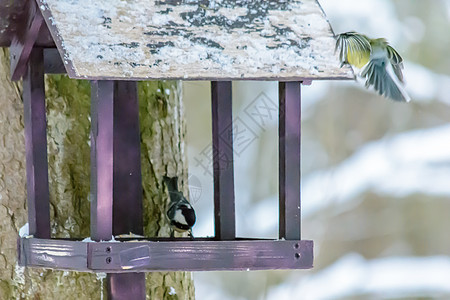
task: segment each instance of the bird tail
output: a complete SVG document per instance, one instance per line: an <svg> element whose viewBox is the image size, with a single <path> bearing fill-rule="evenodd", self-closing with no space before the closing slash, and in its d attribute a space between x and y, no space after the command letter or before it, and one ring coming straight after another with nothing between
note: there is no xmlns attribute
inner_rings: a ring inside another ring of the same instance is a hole
<svg viewBox="0 0 450 300"><path fill-rule="evenodd" d="M396 101L409 102L410 98L403 87L400 80L395 73L391 64L387 60L383 58L377 59L371 59L361 71L361 76L366 78L366 87L372 86L379 94Z"/></svg>
<svg viewBox="0 0 450 300"><path fill-rule="evenodd" d="M169 192L173 192L178 191L178 177L170 177L164 176L163 179L168 188Z"/></svg>

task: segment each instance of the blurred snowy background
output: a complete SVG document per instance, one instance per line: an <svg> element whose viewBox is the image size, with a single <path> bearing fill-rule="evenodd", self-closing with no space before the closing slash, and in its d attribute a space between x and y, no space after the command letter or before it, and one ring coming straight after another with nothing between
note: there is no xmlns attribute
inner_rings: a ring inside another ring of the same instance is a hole
<svg viewBox="0 0 450 300"><path fill-rule="evenodd" d="M362 86L350 81L316 82L302 89L302 238L315 240L315 267L310 271L211 272L194 274L197 299L277 299L450 299L450 130L450 0L320 0L321 4L336 33L353 30L375 37L385 37L405 59L405 81L413 102L408 104L394 103L365 90ZM277 83L235 82L233 86L234 118L246 132L245 138L238 142L239 148L235 161L237 236L277 238L278 207ZM191 198L198 213L198 222L194 230L194 236L213 236L213 207L212 170L210 164L211 131L209 82L188 82L183 85L188 131L187 136L190 174ZM255 118L252 114L257 107L265 107L266 118Z"/></svg>

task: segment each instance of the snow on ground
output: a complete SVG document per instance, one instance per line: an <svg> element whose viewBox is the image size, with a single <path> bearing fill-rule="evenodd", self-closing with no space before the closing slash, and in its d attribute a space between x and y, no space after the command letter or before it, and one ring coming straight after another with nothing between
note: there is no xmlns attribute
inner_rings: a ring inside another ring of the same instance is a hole
<svg viewBox="0 0 450 300"><path fill-rule="evenodd" d="M423 193L433 195L450 196L450 190L450 145L450 124L438 127L412 131L366 144L360 150L336 167L315 172L305 178L302 183L302 198L307 200L302 202L303 216L308 216L332 204L348 202L368 190L400 197L415 193Z"/></svg>
<svg viewBox="0 0 450 300"><path fill-rule="evenodd" d="M391 299L397 297L431 297L450 293L450 258L445 256L415 257L393 257L367 260L358 254L353 253L343 257L327 268L300 280L297 272L292 273L289 279L268 291L267 300L278 299L292 299L292 295L302 295L301 299L305 300L346 299L351 296L360 295L370 295L375 299Z"/></svg>

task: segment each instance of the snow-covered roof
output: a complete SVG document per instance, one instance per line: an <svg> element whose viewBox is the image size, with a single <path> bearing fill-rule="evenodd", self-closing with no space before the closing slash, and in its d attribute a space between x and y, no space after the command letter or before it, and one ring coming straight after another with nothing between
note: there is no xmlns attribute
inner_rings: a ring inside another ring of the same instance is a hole
<svg viewBox="0 0 450 300"><path fill-rule="evenodd" d="M316 0L212 0L208 1L190 0L38 0L40 9L62 56L69 76L73 78L142 80L161 79L208 80L284 80L319 79L347 79L354 77L349 67L340 68L334 50L334 35L324 13Z"/></svg>

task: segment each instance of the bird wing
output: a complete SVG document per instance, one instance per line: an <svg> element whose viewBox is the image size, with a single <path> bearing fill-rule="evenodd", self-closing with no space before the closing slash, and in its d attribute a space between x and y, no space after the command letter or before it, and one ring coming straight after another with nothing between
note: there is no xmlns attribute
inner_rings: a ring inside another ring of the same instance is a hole
<svg viewBox="0 0 450 300"><path fill-rule="evenodd" d="M387 48L388 59L392 65L393 69L394 72L400 81L403 82L403 76L402 72L403 66L403 60L402 58L395 49L388 45Z"/></svg>
<svg viewBox="0 0 450 300"><path fill-rule="evenodd" d="M366 64L369 58L371 50L371 46L369 40L365 35L359 34L355 32L347 32L338 35L336 42L335 51L339 50L339 57L341 64L341 66L346 63L349 63L359 68L360 68Z"/></svg>
<svg viewBox="0 0 450 300"><path fill-rule="evenodd" d="M366 78L366 87L372 86L379 94L396 101L404 101L409 102L410 98L404 89L399 79L395 73L395 69L386 58L377 58L375 59L371 59L367 65L363 68L361 72L361 76Z"/></svg>

